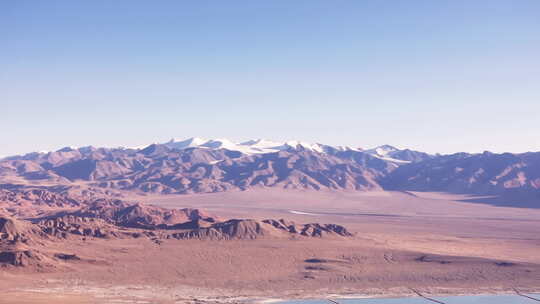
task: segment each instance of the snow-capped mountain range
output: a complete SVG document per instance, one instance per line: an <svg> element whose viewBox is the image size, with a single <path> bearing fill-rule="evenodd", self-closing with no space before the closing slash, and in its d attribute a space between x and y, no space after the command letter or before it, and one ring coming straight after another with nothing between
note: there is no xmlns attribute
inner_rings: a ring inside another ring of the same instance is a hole
<svg viewBox="0 0 540 304"><path fill-rule="evenodd" d="M162 144L169 148L176 149L198 148L211 149L224 149L232 151L237 151L248 155L270 153L282 151L286 151L292 149L303 149L320 153L324 153L333 154L337 152L354 151L364 152L378 158L397 163L409 163L410 160L399 157L398 152L406 150L401 150L389 145L385 145L367 150L345 146L333 146L319 143L313 144L307 142L295 140L280 142L263 139L250 140L238 143L225 139L206 139L194 137L192 138L178 140L173 138L169 142ZM395 155L398 157L393 157Z"/></svg>
<svg viewBox="0 0 540 304"><path fill-rule="evenodd" d="M501 195L513 200L518 198L540 202L540 152L535 152L517 154L507 153L500 154L485 152L480 154L458 153L450 155L431 155L423 152L397 148L387 145L366 149L294 141L278 142L266 140L251 140L237 143L224 139L211 139L192 138L133 148L98 148L90 146L78 148L66 147L53 152L36 152L0 159L0 187L17 187L21 184L47 183L54 186L69 187L79 187L81 181L96 191L101 188L105 191L134 191L165 194L207 193L256 188L282 188L293 189L365 191L380 190L415 191L433 191L490 195Z"/></svg>

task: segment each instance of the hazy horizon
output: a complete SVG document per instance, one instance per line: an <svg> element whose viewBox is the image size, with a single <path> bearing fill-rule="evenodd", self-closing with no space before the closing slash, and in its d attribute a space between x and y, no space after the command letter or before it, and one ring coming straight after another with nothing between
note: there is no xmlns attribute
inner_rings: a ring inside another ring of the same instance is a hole
<svg viewBox="0 0 540 304"><path fill-rule="evenodd" d="M281 141L295 139L314 143L369 148L385 144L433 153L476 152L515 152L540 151L537 120L540 115L540 59L540 1L510 1L428 1L346 1L338 3L323 1L221 2L199 1L192 3L175 2L111 1L76 2L70 1L21 1L0 3L0 95L2 156L57 149L66 146L129 147L167 141L171 138L226 138L236 141L259 138Z"/></svg>

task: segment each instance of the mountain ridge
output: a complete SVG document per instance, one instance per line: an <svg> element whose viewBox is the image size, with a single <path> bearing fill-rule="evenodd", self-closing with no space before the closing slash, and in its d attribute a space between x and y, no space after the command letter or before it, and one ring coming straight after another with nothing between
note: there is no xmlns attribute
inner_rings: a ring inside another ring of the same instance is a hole
<svg viewBox="0 0 540 304"><path fill-rule="evenodd" d="M522 195L537 197L540 192L540 153L531 152L518 154L485 152L476 154L464 153L437 155L385 145L366 150L294 141L279 143L266 140L254 140L236 143L222 139L210 140L193 138L181 141L172 140L162 144L154 144L138 149L125 148L65 147L54 152L42 153L36 152L0 159L0 184L34 183L40 181L61 185L71 185L82 180L95 189L104 189L165 194L209 193L256 188L275 187L288 189L374 191L386 190L409 191L438 191L479 195L504 195L516 193Z"/></svg>
<svg viewBox="0 0 540 304"><path fill-rule="evenodd" d="M375 152L386 147L390 147L398 151L403 151L386 144L369 149L355 148L349 146L333 145L318 143L312 144L304 141L296 140L291 140L282 142L269 140L260 138L237 142L231 141L225 138L209 139L205 139L197 137L192 137L185 139L177 139L173 138L167 142L161 143L153 143L148 145L137 147L126 147L106 148L104 147L98 148L91 146L84 146L79 148L72 146L66 146L54 151L31 152L26 154L7 156L3 158L10 159L23 156L33 157L31 156L38 154L61 153L59 152L67 153L77 151L95 151L99 149L143 150L151 146L161 146L179 150L192 148L215 149L223 149L240 152L246 154L262 154L301 148L323 153L327 153L330 151L355 151L366 152L375 156L384 156ZM413 152L418 152L424 155L431 155L427 153L406 149L404 149ZM405 160L403 159L395 159L397 162ZM391 162L394 159L388 158Z"/></svg>

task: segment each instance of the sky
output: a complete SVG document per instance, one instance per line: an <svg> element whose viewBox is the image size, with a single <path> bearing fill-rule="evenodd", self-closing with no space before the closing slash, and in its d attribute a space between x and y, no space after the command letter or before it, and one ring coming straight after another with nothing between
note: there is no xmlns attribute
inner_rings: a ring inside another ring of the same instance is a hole
<svg viewBox="0 0 540 304"><path fill-rule="evenodd" d="M224 138L239 141L254 138L302 141L367 148L385 144L435 153L472 152L513 152L540 151L540 4L539 0L465 0L321 1L317 0L227 1L144 1L140 0L92 1L0 1L0 156L55 149L66 146L137 146L187 137Z"/></svg>

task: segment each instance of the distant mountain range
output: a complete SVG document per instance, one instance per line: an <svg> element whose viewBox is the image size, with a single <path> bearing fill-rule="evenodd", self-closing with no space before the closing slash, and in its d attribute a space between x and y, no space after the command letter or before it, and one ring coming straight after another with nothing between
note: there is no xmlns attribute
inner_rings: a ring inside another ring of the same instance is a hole
<svg viewBox="0 0 540 304"><path fill-rule="evenodd" d="M82 182L94 188L125 190L167 194L172 193L204 193L265 187L320 190L324 189L365 191L376 190L422 191L440 191L456 193L491 195L522 195L540 199L540 153L505 154L484 153L478 154L460 153L449 155L435 155L407 149L400 149L387 145L365 150L357 148L291 141L282 143L265 140L253 140L241 143L235 143L225 139L205 140L198 138L192 138L185 140L172 140L166 143L149 145L143 148L64 148L54 152L31 153L24 155L8 157L0 161L0 183L6 185L41 182L56 185L71 185Z"/></svg>
<svg viewBox="0 0 540 304"><path fill-rule="evenodd" d="M296 150L300 149L333 155L338 152L355 151L364 152L376 157L390 161L400 163L420 160L430 156L428 154L409 150L400 150L389 145L385 145L368 150L364 150L360 148L355 148L344 146L334 146L317 143L313 144L296 140L284 142L276 142L263 139L251 140L239 143L235 143L226 139L216 139L208 140L200 138L191 138L184 140L177 140L173 139L167 143L163 144L169 148L180 150L190 148L217 149L225 149L231 151L236 151L246 155L261 154L283 151Z"/></svg>

